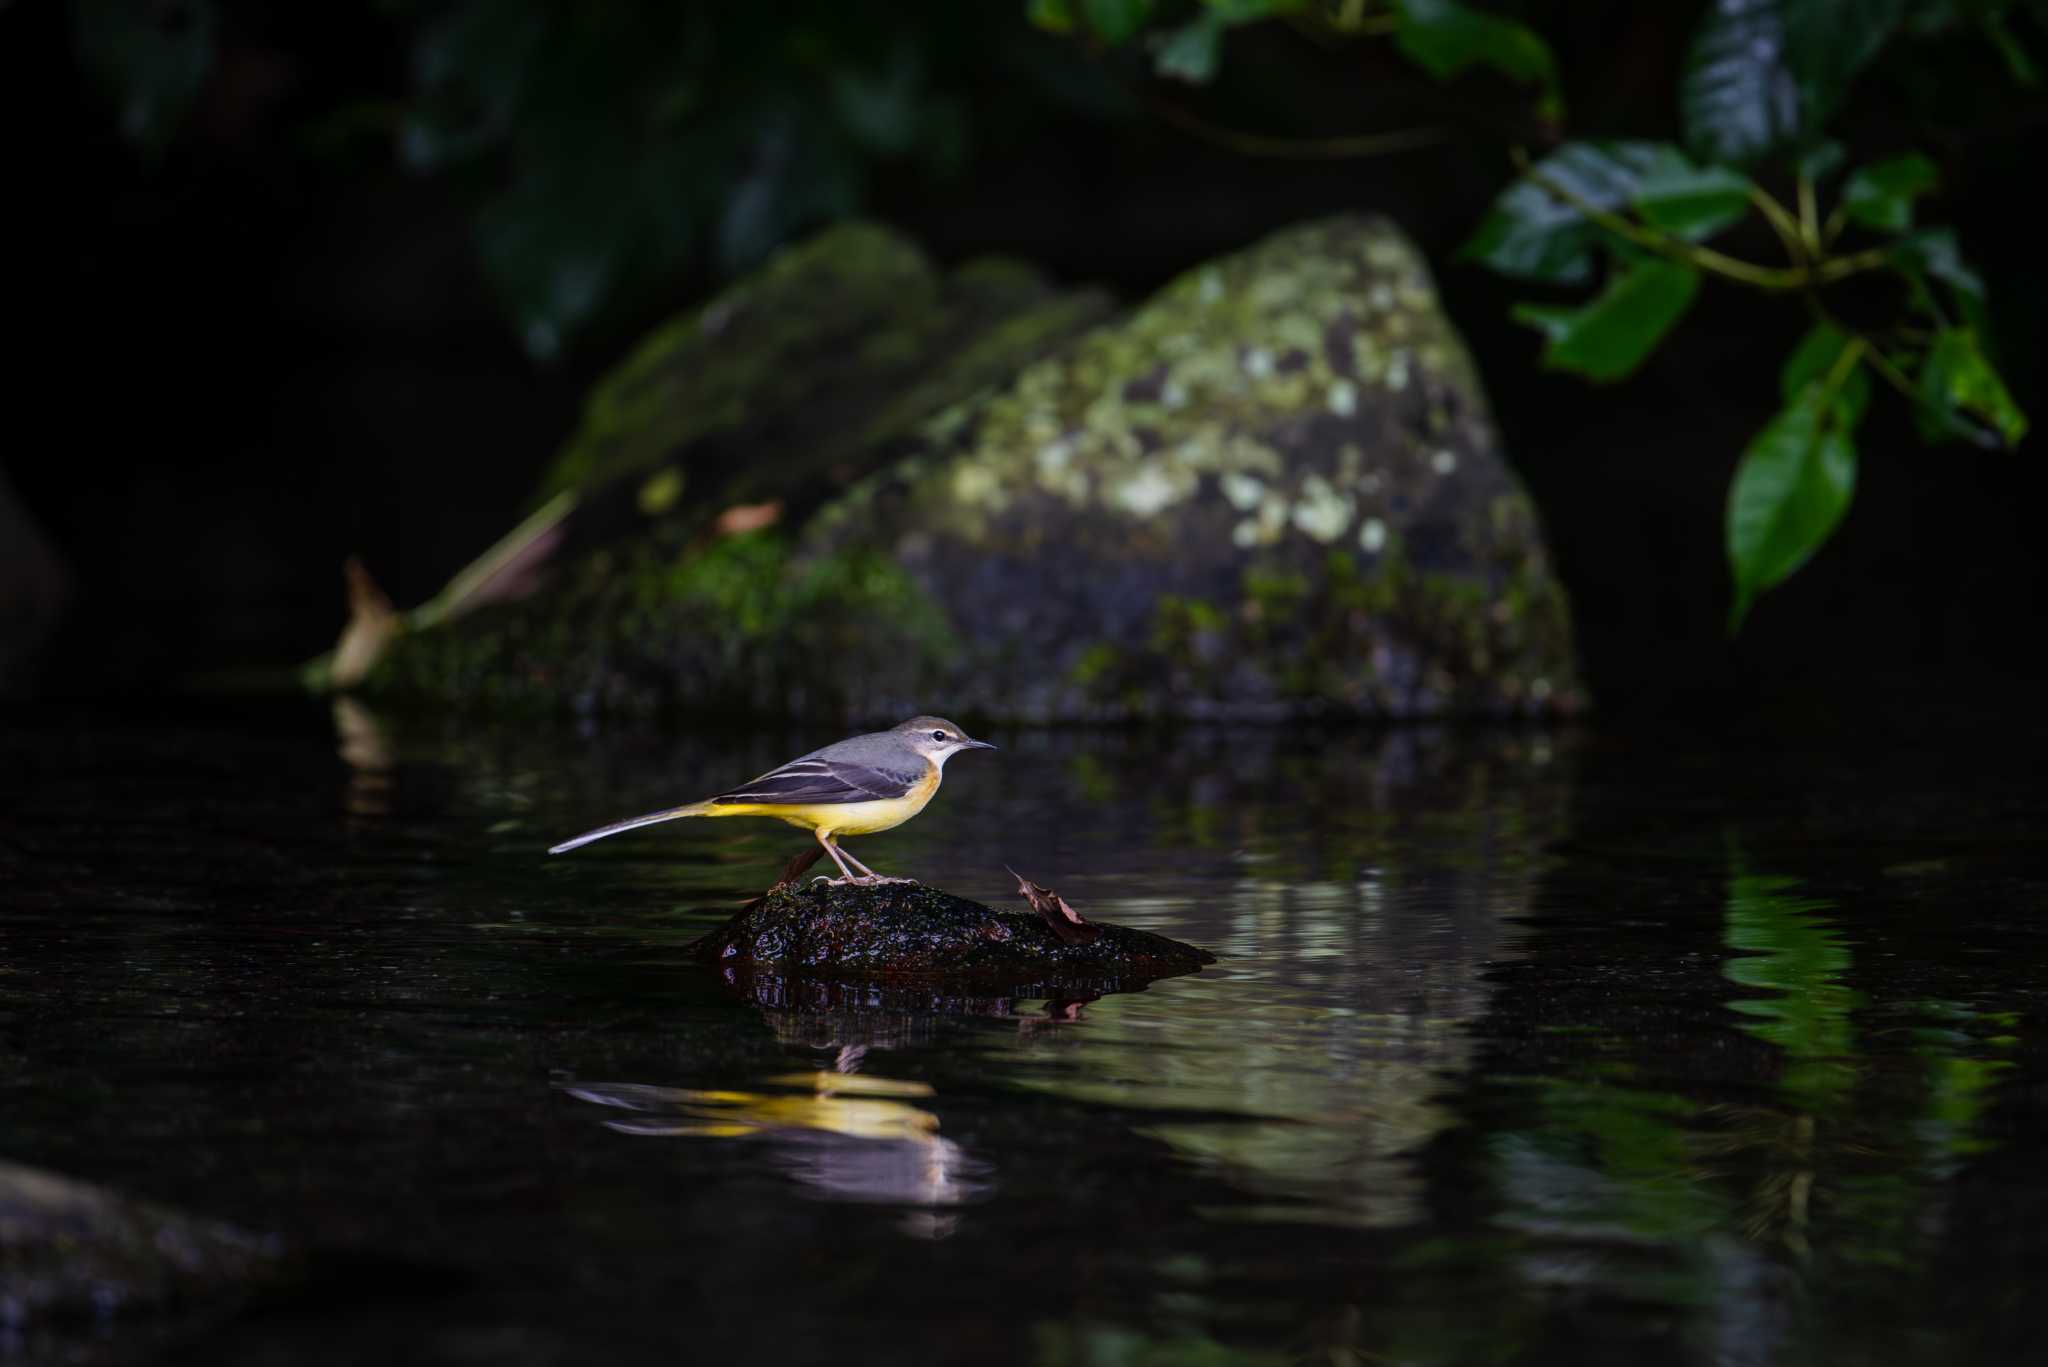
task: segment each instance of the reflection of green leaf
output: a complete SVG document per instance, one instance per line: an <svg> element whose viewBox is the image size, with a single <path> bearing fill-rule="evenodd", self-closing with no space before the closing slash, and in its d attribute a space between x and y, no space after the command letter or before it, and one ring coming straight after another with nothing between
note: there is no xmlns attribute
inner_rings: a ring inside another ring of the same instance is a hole
<svg viewBox="0 0 2048 1367"><path fill-rule="evenodd" d="M1540 1126L1499 1136L1495 1143L1497 1169L1511 1199L1556 1229L1623 1230L1641 1239L1666 1241L1675 1255L1727 1221L1726 1203L1702 1177L1691 1133L1699 1118L1699 1106L1680 1095L1573 1077L1531 1078L1541 1104ZM1701 1269L1686 1269L1682 1263L1650 1273L1660 1284L1631 1289L1680 1301L1695 1299L1704 1288Z"/></svg>
<svg viewBox="0 0 2048 1367"><path fill-rule="evenodd" d="M1931 1092L1926 1112L1917 1127L1919 1137L1941 1156L1951 1160L1987 1151L1995 1144L1978 1133L1992 1084L2013 1065L2006 1060L1947 1057L1934 1060Z"/></svg>
<svg viewBox="0 0 2048 1367"><path fill-rule="evenodd" d="M1516 81L1540 86L1538 113L1549 119L1563 115L1562 93L1554 58L1546 41L1525 24L1451 0L1393 0L1401 20L1394 41L1403 54L1439 80L1448 79L1473 66L1487 66Z"/></svg>
<svg viewBox="0 0 2048 1367"><path fill-rule="evenodd" d="M1997 445L1992 433L2008 447L2016 445L2028 429L2028 421L1981 350L1971 328L1943 328L1925 357L1920 376L1922 434L1933 440L1956 436L1985 445ZM1987 432L1966 420L1964 415L1985 425Z"/></svg>
<svg viewBox="0 0 2048 1367"><path fill-rule="evenodd" d="M1687 266L1658 258L1643 258L1626 265L1602 293L1583 308L1572 310L1526 306L1515 309L1515 318L1539 328L1551 339L1542 356L1545 366L1577 372L1597 381L1615 381L1633 373L1691 305L1701 281L1697 272Z"/></svg>
<svg viewBox="0 0 2048 1367"><path fill-rule="evenodd" d="M1936 187L1939 177L1933 162L1921 154L1912 153L1860 168L1848 178L1842 189L1842 210L1849 219L1884 232L1900 233L1912 227L1913 201Z"/></svg>
<svg viewBox="0 0 2048 1367"><path fill-rule="evenodd" d="M1184 1325L1157 1333L1103 1320L1078 1319L1072 1322L1041 1320L1032 1327L1034 1367L1287 1367L1301 1359L1292 1353L1222 1344L1198 1329Z"/></svg>
<svg viewBox="0 0 2048 1367"><path fill-rule="evenodd" d="M1731 949L1749 951L1754 957L1732 958L1723 967L1729 981L1748 988L1774 989L1778 996L1732 1000L1729 1007L1755 1019L1742 1028L1784 1050L1791 1062L1782 1085L1810 1107L1839 1099L1854 1079L1853 1041L1849 1016L1858 998L1840 979L1852 963L1849 951L1822 915L1832 904L1797 895L1795 880L1743 873L1739 861L1727 887L1724 940Z"/></svg>
<svg viewBox="0 0 2048 1367"><path fill-rule="evenodd" d="M1726 524L1726 547L1734 584L1729 630L1738 629L1756 595L1782 582L1801 567L1829 537L1847 510L1855 484L1856 453L1850 431L1855 414L1845 393L1847 378L1831 372L1830 380L1811 382L1771 420L1745 450L1730 488Z"/></svg>

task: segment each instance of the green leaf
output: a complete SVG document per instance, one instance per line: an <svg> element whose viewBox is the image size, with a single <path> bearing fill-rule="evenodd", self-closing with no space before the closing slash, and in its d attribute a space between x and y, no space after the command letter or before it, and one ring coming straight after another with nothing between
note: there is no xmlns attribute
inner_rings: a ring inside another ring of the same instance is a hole
<svg viewBox="0 0 2048 1367"><path fill-rule="evenodd" d="M1923 361L1920 377L1922 431L1931 441L1955 437L1986 446L2015 446L2027 431L2029 423L1979 346L1977 335L1972 328L1943 328Z"/></svg>
<svg viewBox="0 0 2048 1367"><path fill-rule="evenodd" d="M1393 0L1400 22L1393 41L1403 54L1439 80L1449 79L1473 66L1487 66L1517 82L1539 84L1541 91L1537 112L1547 119L1561 118L1563 111L1562 91L1553 54L1544 39L1523 23L1485 12L1455 0Z"/></svg>
<svg viewBox="0 0 2048 1367"><path fill-rule="evenodd" d="M1812 144L1795 160L1794 167L1797 174L1817 184L1838 170L1846 159L1846 152L1841 143L1832 139L1824 139Z"/></svg>
<svg viewBox="0 0 2048 1367"><path fill-rule="evenodd" d="M1191 21L1167 34L1155 53L1154 68L1158 75L1197 84L1206 83L1214 76L1220 61L1223 34L1228 24L1215 10L1206 10Z"/></svg>
<svg viewBox="0 0 2048 1367"><path fill-rule="evenodd" d="M1945 323L1949 318L1928 281L1934 280L1947 285L1952 301L1966 321L1981 333L1986 329L1985 290L1981 277L1964 261L1953 229L1943 227L1915 232L1899 240L1890 251L1890 259L1912 283L1920 310Z"/></svg>
<svg viewBox="0 0 2048 1367"><path fill-rule="evenodd" d="M1697 167L1674 148L1667 148L1668 153L1642 181L1633 198L1634 207L1647 224L1689 241L1701 241L1748 213L1753 185L1748 178L1723 166Z"/></svg>
<svg viewBox="0 0 2048 1367"><path fill-rule="evenodd" d="M1863 167L1850 176L1843 188L1842 209L1849 219L1880 231L1899 233L1912 227L1913 200L1938 186L1938 173L1933 161L1918 153L1909 154Z"/></svg>
<svg viewBox="0 0 2048 1367"><path fill-rule="evenodd" d="M1676 152L1667 143L1619 142L1574 142L1565 144L1501 193L1473 236L1458 252L1461 259L1475 260L1506 276L1565 285L1588 281L1592 271L1591 248L1605 236L1578 208L1555 195L1542 181L1557 186L1598 211L1617 211L1630 204L1644 179Z"/></svg>
<svg viewBox="0 0 2048 1367"><path fill-rule="evenodd" d="M1153 6L1152 0L1081 0L1081 8L1092 30L1108 45L1117 46L1136 36L1150 16Z"/></svg>
<svg viewBox="0 0 2048 1367"><path fill-rule="evenodd" d="M1689 266L1650 256L1629 263L1601 294L1583 308L1574 310L1525 305L1515 308L1515 318L1538 328L1550 338L1542 357L1545 367L1576 372L1596 381L1613 382L1632 374L1689 308L1700 285L1700 275Z"/></svg>
<svg viewBox="0 0 2048 1367"><path fill-rule="evenodd" d="M418 31L410 58L419 89L399 133L399 156L412 170L432 172L447 169L484 152L512 130L520 105L535 81L536 57L550 37L544 15L524 7L508 5L454 6Z"/></svg>
<svg viewBox="0 0 2048 1367"><path fill-rule="evenodd" d="M1826 377L1808 382L1746 448L1730 488L1726 522L1726 547L1735 586L1728 631L1738 630L1757 594L1778 585L1804 565L1835 530L1850 503L1855 483L1856 453L1851 432L1854 419L1841 393L1850 368L1860 363L1861 345L1837 360Z"/></svg>
<svg viewBox="0 0 2048 1367"><path fill-rule="evenodd" d="M167 0L153 4L137 4L130 0L74 0L72 7L73 42L81 66L116 105L121 134L150 157L158 155L175 132L213 68L219 16L213 0Z"/></svg>
<svg viewBox="0 0 2048 1367"><path fill-rule="evenodd" d="M1220 64L1223 38L1228 29L1265 20L1302 8L1305 0L1204 0L1201 12L1179 27L1156 36L1153 68L1158 76L1201 84L1211 80Z"/></svg>
<svg viewBox="0 0 2048 1367"><path fill-rule="evenodd" d="M1981 21L1984 34L2005 61L2008 72L2017 84L2030 87L2038 86L2041 82L2040 70L2031 56L2010 29L2003 14L1994 10L1986 14Z"/></svg>
<svg viewBox="0 0 2048 1367"><path fill-rule="evenodd" d="M1781 370L1780 385L1782 402L1789 405L1810 385L1824 380L1840 359L1843 351L1855 339L1831 324L1823 322L1814 326L1794 349ZM1868 373L1861 365L1856 365L1840 385L1841 401L1847 405L1847 420L1850 425L1859 423L1871 396L1871 383Z"/></svg>
<svg viewBox="0 0 2048 1367"><path fill-rule="evenodd" d="M1921 271L1946 283L1960 295L1982 302L1984 298L1984 288L1981 278L1963 259L1953 229L1938 228L1921 231L1903 239L1893 249L1893 259L1909 269Z"/></svg>
<svg viewBox="0 0 2048 1367"><path fill-rule="evenodd" d="M1033 25L1044 31L1062 34L1070 33L1074 29L1075 18L1070 0L1030 0L1027 10L1027 17Z"/></svg>
<svg viewBox="0 0 2048 1367"><path fill-rule="evenodd" d="M1706 160L1742 165L1771 153L1801 147L1816 139L1858 72L1888 40L1904 15L1906 0L1714 0L1693 38L1681 77L1680 108L1688 144Z"/></svg>

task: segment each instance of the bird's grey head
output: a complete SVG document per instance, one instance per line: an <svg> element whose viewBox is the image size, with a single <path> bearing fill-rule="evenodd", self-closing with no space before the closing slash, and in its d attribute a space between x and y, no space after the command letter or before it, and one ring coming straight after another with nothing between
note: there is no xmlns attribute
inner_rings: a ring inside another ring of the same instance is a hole
<svg viewBox="0 0 2048 1367"><path fill-rule="evenodd" d="M927 715L911 718L892 729L905 739L916 751L941 765L953 754L970 749L996 749L992 744L969 738L961 727L942 718Z"/></svg>

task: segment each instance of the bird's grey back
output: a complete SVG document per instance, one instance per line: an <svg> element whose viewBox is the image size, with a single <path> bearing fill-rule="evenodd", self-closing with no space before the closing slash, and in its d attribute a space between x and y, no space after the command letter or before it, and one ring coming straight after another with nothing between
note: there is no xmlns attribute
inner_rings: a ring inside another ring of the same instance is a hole
<svg viewBox="0 0 2048 1367"><path fill-rule="evenodd" d="M825 760L887 770L902 770L908 763L922 769L922 757L896 730L858 735L818 749L800 758Z"/></svg>

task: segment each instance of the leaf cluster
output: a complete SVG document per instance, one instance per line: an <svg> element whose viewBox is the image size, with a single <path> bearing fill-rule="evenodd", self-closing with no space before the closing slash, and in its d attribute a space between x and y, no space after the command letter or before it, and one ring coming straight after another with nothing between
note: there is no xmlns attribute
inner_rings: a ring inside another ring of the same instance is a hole
<svg viewBox="0 0 2048 1367"><path fill-rule="evenodd" d="M1900 392L1925 439L2009 449L2028 425L1993 362L1985 286L1948 227L1920 223L1923 203L1940 192L1940 168L1925 152L1906 148L1843 172L1847 152L1827 132L1858 78L1890 48L1951 30L1975 30L1995 46L2012 80L2037 84L2039 70L2013 21L2024 17L2048 34L2048 0L1711 0L1691 37L1675 94L1683 140L1564 140L1539 161L1514 148L1521 174L1500 193L1460 254L1502 275L1555 291L1594 289L1579 302L1523 302L1512 313L1543 335L1542 364L1604 384L1632 376L1681 322L1709 279L1803 304L1813 325L1784 364L1777 408L1742 453L1729 490L1724 541L1733 585L1729 630L1739 627L1756 598L1807 564L1841 522L1854 495L1858 432L1876 378ZM1215 74L1224 33L1260 19L1282 18L1346 35L1383 38L1434 79L1484 67L1527 88L1535 115L1552 126L1564 119L1559 69L1544 38L1521 22L1475 0L1338 0L1315 7L1284 0L1203 0L1192 16L1152 36L1158 75L1204 81ZM1142 0L1033 0L1032 14L1042 25L1111 45L1141 40L1147 21L1171 7ZM1848 326L1830 308L1828 290L1852 276L1889 275L1901 285L1899 314L1879 327ZM1716 247L1760 219L1782 247L1782 262L1755 261Z"/></svg>

